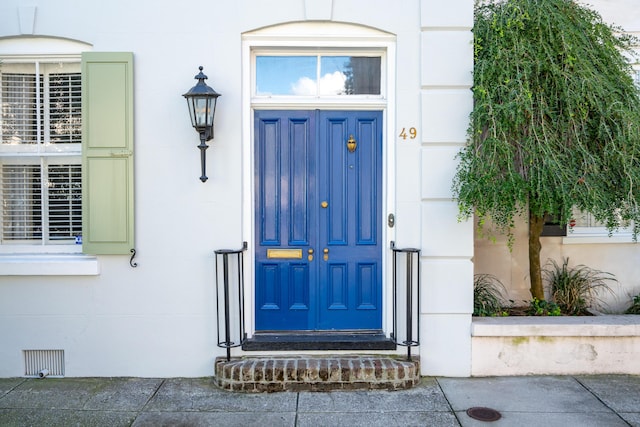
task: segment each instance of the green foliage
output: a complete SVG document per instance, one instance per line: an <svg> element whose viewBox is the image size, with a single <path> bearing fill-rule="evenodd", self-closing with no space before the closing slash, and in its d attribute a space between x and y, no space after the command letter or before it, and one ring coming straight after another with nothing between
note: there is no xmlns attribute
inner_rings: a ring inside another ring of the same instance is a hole
<svg viewBox="0 0 640 427"><path fill-rule="evenodd" d="M623 34L622 30L604 23L597 13L571 0L505 0L493 2L476 2L474 29L474 108L471 115L468 144L459 154L459 164L453 186L454 193L459 200L461 219L477 214L480 226L488 217L502 231L509 231L518 215L529 218L529 211L538 218L547 213L560 214L560 222L567 222L574 206L589 212L613 230L622 222L634 220L634 236L640 227L638 183L640 179L640 95L632 80L630 65L624 54L631 55L634 39Z"/></svg>
<svg viewBox="0 0 640 427"><path fill-rule="evenodd" d="M502 283L495 276L488 274L479 274L474 276L474 316L502 316L507 315L503 308L504 293L505 289Z"/></svg>
<svg viewBox="0 0 640 427"><path fill-rule="evenodd" d="M547 280L552 298L564 314L571 315L578 315L585 314L587 308L602 304L598 296L598 291L605 291L612 292L607 282L618 282L612 274L593 269L583 265L572 267L568 267L569 259L564 257L562 265L553 260L549 260L547 268L543 269L543 274Z"/></svg>
<svg viewBox="0 0 640 427"><path fill-rule="evenodd" d="M527 314L533 316L558 316L562 315L561 309L555 302L543 300L540 300L534 297L531 301L529 306L527 310Z"/></svg>
<svg viewBox="0 0 640 427"><path fill-rule="evenodd" d="M632 304L625 312L625 314L640 314L640 295L636 295L633 299L633 303Z"/></svg>

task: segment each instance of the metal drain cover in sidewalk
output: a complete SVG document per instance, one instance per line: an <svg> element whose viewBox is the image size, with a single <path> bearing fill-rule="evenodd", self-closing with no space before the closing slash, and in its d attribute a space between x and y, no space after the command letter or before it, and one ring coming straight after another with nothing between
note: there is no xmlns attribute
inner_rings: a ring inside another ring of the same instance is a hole
<svg viewBox="0 0 640 427"><path fill-rule="evenodd" d="M467 409L466 413L470 417L476 420L488 422L496 421L501 418L501 414L497 411L493 409L485 407L474 407Z"/></svg>

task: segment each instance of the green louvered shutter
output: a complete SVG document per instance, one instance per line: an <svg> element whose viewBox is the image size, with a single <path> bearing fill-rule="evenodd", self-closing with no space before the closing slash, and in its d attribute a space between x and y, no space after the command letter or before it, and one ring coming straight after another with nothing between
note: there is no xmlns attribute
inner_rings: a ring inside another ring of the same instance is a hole
<svg viewBox="0 0 640 427"><path fill-rule="evenodd" d="M87 52L82 55L82 150L83 236L83 252L89 254L127 254L134 246L133 115L133 53L115 53Z"/></svg>

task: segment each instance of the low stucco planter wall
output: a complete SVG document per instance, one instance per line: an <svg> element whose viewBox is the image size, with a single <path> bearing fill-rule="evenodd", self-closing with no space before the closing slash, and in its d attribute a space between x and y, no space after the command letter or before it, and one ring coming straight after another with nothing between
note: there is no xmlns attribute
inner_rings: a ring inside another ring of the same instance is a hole
<svg viewBox="0 0 640 427"><path fill-rule="evenodd" d="M472 376L546 375L603 374L640 374L640 315L605 315L603 316L569 317L525 317L473 318L472 327Z"/></svg>

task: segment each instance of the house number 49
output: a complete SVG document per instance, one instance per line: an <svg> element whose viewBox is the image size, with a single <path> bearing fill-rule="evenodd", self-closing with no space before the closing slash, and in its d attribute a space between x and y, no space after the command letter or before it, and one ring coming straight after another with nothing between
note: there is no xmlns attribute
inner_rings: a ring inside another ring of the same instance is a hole
<svg viewBox="0 0 640 427"><path fill-rule="evenodd" d="M407 138L414 139L417 137L417 129L414 127L410 127L408 130L408 134L406 128L402 128L402 129L399 135L403 140L406 140Z"/></svg>

